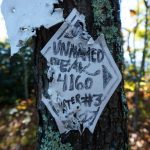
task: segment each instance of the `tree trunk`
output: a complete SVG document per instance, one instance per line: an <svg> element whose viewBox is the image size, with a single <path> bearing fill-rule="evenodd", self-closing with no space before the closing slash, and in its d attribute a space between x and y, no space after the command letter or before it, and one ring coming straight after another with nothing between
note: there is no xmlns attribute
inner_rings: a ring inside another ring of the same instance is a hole
<svg viewBox="0 0 150 150"><path fill-rule="evenodd" d="M123 87L123 81L120 85L109 101L100 117L93 135L87 130L81 135L76 131L72 131L67 134L61 136L61 142L56 143L55 138L48 136L49 135L58 135L58 131L57 126L53 118L47 109L41 101L41 93L47 94L48 80L45 72L47 69L46 61L42 55L41 55L40 51L60 26L59 24L47 30L43 28L37 31L37 36L35 39L34 62L35 69L36 85L37 107L39 116L38 149L46 149L51 150L54 144L59 149L62 143L71 143L72 148L76 150L105 150L109 149L113 150L124 150L128 149L128 138L126 122L127 122L127 107L124 94ZM83 13L86 17L86 23L88 32L95 38L101 33L104 33L109 48L120 70L122 69L123 61L123 54L121 46L121 37L120 30L121 26L120 17L120 7L119 0L93 0L89 1L85 0L65 0L61 5L64 9L64 17L67 17L68 15L74 7L81 13ZM48 128L51 127L51 129Z"/></svg>

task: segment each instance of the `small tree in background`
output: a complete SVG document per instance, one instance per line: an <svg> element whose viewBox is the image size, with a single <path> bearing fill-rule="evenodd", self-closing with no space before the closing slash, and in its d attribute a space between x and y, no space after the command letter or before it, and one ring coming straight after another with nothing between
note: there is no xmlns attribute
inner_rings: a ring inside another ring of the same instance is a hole
<svg viewBox="0 0 150 150"><path fill-rule="evenodd" d="M146 85L146 73L149 69L148 68L148 60L150 56L149 49L150 45L149 38L150 31L148 27L149 27L150 23L149 14L150 14L149 10L148 1L144 0L137 0L137 6L134 10L130 10L130 12L132 19L135 19L135 25L134 27L129 29L124 29L126 30L128 34L127 39L127 45L126 50L127 50L129 54L130 62L129 64L126 64L125 75L126 83L125 85L126 89L130 90L134 92L133 100L132 102L134 106L135 106L133 111L134 111L133 115L132 124L135 131L137 130L137 126L140 114L139 104L143 101L144 97L144 89L142 88L142 84ZM137 43L140 42L140 45ZM142 47L140 46L143 45ZM141 56L141 61L140 59Z"/></svg>

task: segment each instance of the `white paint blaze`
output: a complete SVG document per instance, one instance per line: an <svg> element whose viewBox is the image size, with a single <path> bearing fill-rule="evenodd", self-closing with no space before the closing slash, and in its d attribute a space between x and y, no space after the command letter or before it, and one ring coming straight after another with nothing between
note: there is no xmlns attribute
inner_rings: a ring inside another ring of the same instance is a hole
<svg viewBox="0 0 150 150"><path fill-rule="evenodd" d="M61 9L54 9L54 5L52 4L58 3L58 0L3 0L2 7L1 6L2 11L6 24L7 31L11 47L11 55L18 52L18 51L29 38L35 35L36 35L36 28L40 28L42 26L46 27L44 28L49 28L56 24L61 22L64 20L63 17L63 10Z"/></svg>

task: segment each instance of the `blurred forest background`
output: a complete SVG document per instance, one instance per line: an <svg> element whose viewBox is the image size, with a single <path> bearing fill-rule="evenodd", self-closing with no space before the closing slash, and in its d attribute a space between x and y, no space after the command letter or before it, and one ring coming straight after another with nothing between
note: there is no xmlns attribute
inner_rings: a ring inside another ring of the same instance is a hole
<svg viewBox="0 0 150 150"><path fill-rule="evenodd" d="M26 46L20 50L19 54L16 54L10 58L10 47L7 40L0 42L0 118L2 118L0 121L0 150L15 150L19 149L24 150L28 150L35 149L36 141L36 136L37 124L34 91L34 79L32 49ZM128 126L129 134L130 150L148 150L150 147L150 8L144 0L136 0L133 8L128 10L129 17L130 21L123 17L122 18L122 22L129 22L128 26L123 25L122 30L123 39L124 57L125 55L124 64L124 68L125 90L126 95L129 109L129 117ZM123 16L126 16L125 12Z"/></svg>

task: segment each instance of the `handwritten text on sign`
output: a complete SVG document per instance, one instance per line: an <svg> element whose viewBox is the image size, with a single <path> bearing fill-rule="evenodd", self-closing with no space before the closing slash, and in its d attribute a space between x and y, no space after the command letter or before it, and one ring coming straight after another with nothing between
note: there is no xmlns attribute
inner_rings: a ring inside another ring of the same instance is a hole
<svg viewBox="0 0 150 150"><path fill-rule="evenodd" d="M100 115L111 96L117 87L121 80L121 75L106 45L103 35L101 36L95 41L93 39L86 31L85 26L84 16L79 14L75 8L68 17L60 28L50 40L47 44L42 51L42 53L47 60L49 66L48 77L53 80L49 84L49 91L48 89L49 98L46 98L43 96L42 100L45 104L55 119L59 129L61 133L67 132L71 130L78 130L82 133L86 127L93 133L95 127Z"/></svg>

